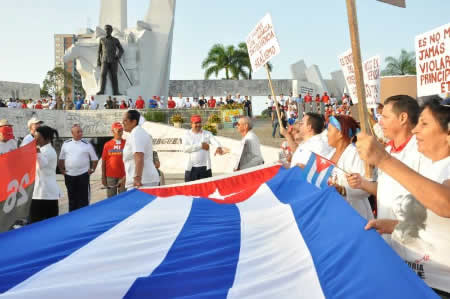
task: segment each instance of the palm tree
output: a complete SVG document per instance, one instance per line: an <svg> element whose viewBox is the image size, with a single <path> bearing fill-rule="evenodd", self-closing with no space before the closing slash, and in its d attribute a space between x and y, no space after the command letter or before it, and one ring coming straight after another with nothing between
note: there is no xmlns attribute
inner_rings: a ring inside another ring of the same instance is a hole
<svg viewBox="0 0 450 299"><path fill-rule="evenodd" d="M380 73L383 75L408 75L408 74L412 75L416 75L416 69L415 52L408 52L402 48L400 55L398 59L391 56L388 57L384 60L387 64L386 68Z"/></svg>
<svg viewBox="0 0 450 299"><path fill-rule="evenodd" d="M232 45L226 47L222 44L215 44L209 51L206 59L202 63L202 68L205 69L205 79L209 79L209 78L213 73L217 78L219 72L225 69L225 80L234 79L239 80L240 75L243 79L248 79L248 73L244 70L245 66L245 62L242 53L238 50Z"/></svg>
<svg viewBox="0 0 450 299"><path fill-rule="evenodd" d="M248 79L251 80L252 80L252 72L253 72L251 64L250 59L248 52L247 44L244 42L242 42L238 44L238 48L240 53L240 55L242 55L245 62L244 66L248 69ZM269 68L269 71L272 72L273 67L271 63L269 61L267 64Z"/></svg>

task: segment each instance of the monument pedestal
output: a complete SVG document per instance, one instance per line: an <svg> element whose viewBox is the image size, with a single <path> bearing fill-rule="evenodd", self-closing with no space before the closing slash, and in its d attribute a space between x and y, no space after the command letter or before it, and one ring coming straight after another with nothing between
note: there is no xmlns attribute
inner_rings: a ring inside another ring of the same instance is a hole
<svg viewBox="0 0 450 299"><path fill-rule="evenodd" d="M104 95L92 95L97 103L99 104L98 109L105 109L105 105L108 98L111 97L111 99L112 99L116 98L117 100L119 107L123 99L127 105L128 103L128 99L130 98L132 98L125 95L116 96ZM91 97L91 95L90 95L85 98L90 99ZM134 98L133 100L133 104L135 102Z"/></svg>

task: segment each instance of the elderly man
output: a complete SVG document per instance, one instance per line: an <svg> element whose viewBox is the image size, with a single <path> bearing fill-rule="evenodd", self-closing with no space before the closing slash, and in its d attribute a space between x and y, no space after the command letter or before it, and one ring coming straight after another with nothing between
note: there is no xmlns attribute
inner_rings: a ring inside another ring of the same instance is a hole
<svg viewBox="0 0 450 299"><path fill-rule="evenodd" d="M39 128L43 123L44 122L35 117L33 117L28 121L27 125L30 133L24 137L20 146L21 147L22 147L30 143L34 140L34 136L37 128Z"/></svg>
<svg viewBox="0 0 450 299"><path fill-rule="evenodd" d="M14 150L17 149L17 143L14 137L12 125L5 119L1 119L0 122L0 154L3 154Z"/></svg>
<svg viewBox="0 0 450 299"><path fill-rule="evenodd" d="M102 183L107 189L107 198L117 195L125 190L124 186L119 186L119 182L121 178L125 177L125 171L123 159L123 151L126 141L122 138L123 134L123 125L119 122L113 123L111 128L114 138L104 144L102 155Z"/></svg>
<svg viewBox="0 0 450 299"><path fill-rule="evenodd" d="M90 176L95 170L98 163L98 158L92 145L86 141L82 140L83 132L82 128L77 124L72 127L71 131L73 138L64 143L61 149L58 164L59 170L64 176L68 194L69 202L69 212L83 207L89 205L90 191Z"/></svg>
<svg viewBox="0 0 450 299"><path fill-rule="evenodd" d="M202 129L202 121L200 115L193 115L191 118L191 129L185 135L182 140L183 147L183 151L188 154L188 158L186 162L185 173L185 182L193 181L210 177L212 176L210 154L209 150L211 144L215 145L217 148L215 153L221 155L223 152L221 145L212 134L211 132Z"/></svg>
<svg viewBox="0 0 450 299"><path fill-rule="evenodd" d="M236 163L233 169L235 171L241 170L253 167L264 164L264 161L261 153L259 140L252 130L252 123L250 117L246 116L242 116L239 120L237 124L237 129L240 134L243 138L241 141L240 151L234 154L238 157ZM233 152L229 149L224 147L224 153L228 153Z"/></svg>

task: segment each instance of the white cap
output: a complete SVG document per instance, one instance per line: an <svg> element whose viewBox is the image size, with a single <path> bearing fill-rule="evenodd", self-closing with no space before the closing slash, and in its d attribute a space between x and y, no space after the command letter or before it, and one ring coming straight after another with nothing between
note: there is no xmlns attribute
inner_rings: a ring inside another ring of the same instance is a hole
<svg viewBox="0 0 450 299"><path fill-rule="evenodd" d="M41 124L44 122L35 117L33 117L28 121L27 125L29 129L30 128L32 124L41 123Z"/></svg>

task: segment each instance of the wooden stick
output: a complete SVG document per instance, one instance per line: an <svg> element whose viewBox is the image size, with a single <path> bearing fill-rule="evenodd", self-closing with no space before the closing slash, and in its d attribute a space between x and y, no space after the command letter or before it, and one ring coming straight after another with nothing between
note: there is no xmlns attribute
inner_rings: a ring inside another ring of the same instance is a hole
<svg viewBox="0 0 450 299"><path fill-rule="evenodd" d="M353 63L354 69L356 82L358 103L358 113L360 121L361 130L367 134L371 133L367 125L367 121L368 113L367 108L362 65L359 35L355 0L346 0L349 26L351 40ZM367 178L371 178L372 171L370 166L367 162L365 165L365 174Z"/></svg>
<svg viewBox="0 0 450 299"><path fill-rule="evenodd" d="M273 87L270 73L269 68L267 62L265 65L267 72L268 76L269 84L272 94L272 95L274 98L276 109L277 116L280 129L281 130L282 125L280 113L279 108L278 101L275 94Z"/></svg>

